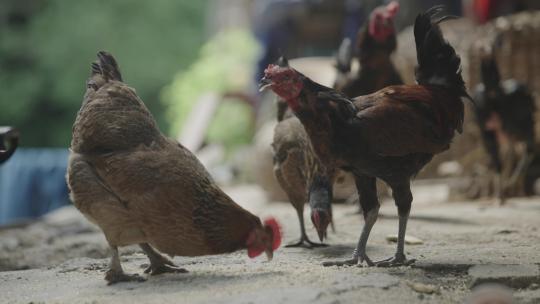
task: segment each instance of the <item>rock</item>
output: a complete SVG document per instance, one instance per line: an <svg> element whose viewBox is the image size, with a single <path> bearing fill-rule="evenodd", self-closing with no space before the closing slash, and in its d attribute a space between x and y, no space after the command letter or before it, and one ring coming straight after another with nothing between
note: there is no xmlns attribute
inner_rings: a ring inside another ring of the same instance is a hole
<svg viewBox="0 0 540 304"><path fill-rule="evenodd" d="M534 283L540 283L540 271L537 265L533 264L513 265L506 265L489 264L485 265L478 265L472 266L467 273L472 277L472 286L476 286L483 283L499 283L516 288L526 288Z"/></svg>
<svg viewBox="0 0 540 304"><path fill-rule="evenodd" d="M519 232L518 230L508 229L501 229L496 232L496 234L510 234Z"/></svg>
<svg viewBox="0 0 540 304"><path fill-rule="evenodd" d="M491 303L504 304L510 304L514 303L512 292L509 288L503 285L490 283L481 285L475 288L472 293L467 300L466 303L477 304Z"/></svg>
<svg viewBox="0 0 540 304"><path fill-rule="evenodd" d="M420 245L424 243L423 240L420 239L416 237L410 235L406 235L405 238L405 243L408 245ZM398 236L395 234L391 235L388 235L386 238L387 241L393 242L397 242L397 240Z"/></svg>
<svg viewBox="0 0 540 304"><path fill-rule="evenodd" d="M438 286L433 285L414 282L407 282L407 285L412 289L417 292L425 294L432 294L436 293L436 294L440 293L440 290Z"/></svg>

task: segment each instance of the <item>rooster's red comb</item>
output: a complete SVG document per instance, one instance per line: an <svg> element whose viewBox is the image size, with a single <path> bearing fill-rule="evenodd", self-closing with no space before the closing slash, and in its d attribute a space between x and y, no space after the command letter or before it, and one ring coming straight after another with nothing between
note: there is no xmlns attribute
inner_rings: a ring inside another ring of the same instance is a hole
<svg viewBox="0 0 540 304"><path fill-rule="evenodd" d="M398 11L400 6L398 2L396 1L392 1L386 6L386 10L390 18L394 18L396 15Z"/></svg>
<svg viewBox="0 0 540 304"><path fill-rule="evenodd" d="M273 250L275 250L280 246L281 242L282 235L281 234L281 229L279 224L275 218L272 217L270 218L265 219L264 224L265 227L270 227L273 233Z"/></svg>
<svg viewBox="0 0 540 304"><path fill-rule="evenodd" d="M269 64L267 68L264 70L265 76L267 76L276 72L279 68L279 66L278 65L270 64Z"/></svg>

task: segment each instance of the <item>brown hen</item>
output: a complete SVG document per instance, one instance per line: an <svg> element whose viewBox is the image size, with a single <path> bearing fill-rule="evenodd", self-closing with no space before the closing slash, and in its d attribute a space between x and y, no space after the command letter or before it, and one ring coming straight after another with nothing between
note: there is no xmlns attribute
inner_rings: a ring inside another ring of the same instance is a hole
<svg viewBox="0 0 540 304"><path fill-rule="evenodd" d="M155 120L135 91L123 83L116 61L111 55L105 52L98 52L98 62L92 64L92 73L87 82L87 91L73 127L73 136L67 178L73 203L87 218L102 229L113 253L110 267L105 278L110 284L121 281L142 280L138 275L125 275L120 264L118 247L137 243L149 257L150 267L144 272L155 274L166 272L185 272L159 253L154 248L171 256L196 256L226 253L247 248L249 257L254 257L264 252L271 258L274 250L279 246L281 236L276 222L272 218L263 224L258 218L239 206L216 185L205 169L192 153L178 143L165 137L158 129Z"/></svg>

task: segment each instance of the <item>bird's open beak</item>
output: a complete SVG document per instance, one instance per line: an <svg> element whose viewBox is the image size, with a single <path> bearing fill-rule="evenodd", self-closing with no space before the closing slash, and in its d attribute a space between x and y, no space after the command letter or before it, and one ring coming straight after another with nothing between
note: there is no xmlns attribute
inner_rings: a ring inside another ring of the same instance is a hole
<svg viewBox="0 0 540 304"><path fill-rule="evenodd" d="M271 250L267 250L265 251L268 261L271 261L273 258L273 251Z"/></svg>
<svg viewBox="0 0 540 304"><path fill-rule="evenodd" d="M261 92L265 90L273 85L273 82L269 79L265 77L264 77L260 80L259 85L259 92Z"/></svg>

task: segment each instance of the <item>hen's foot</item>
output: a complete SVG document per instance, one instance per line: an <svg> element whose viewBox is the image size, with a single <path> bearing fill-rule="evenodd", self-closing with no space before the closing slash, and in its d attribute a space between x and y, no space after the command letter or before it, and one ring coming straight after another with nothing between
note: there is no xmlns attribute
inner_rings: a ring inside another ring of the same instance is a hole
<svg viewBox="0 0 540 304"><path fill-rule="evenodd" d="M341 261L331 261L323 262L323 266L325 267L334 266L363 266L364 262L368 266L375 266L375 264L366 254L363 254L359 255L353 255L353 258L347 260Z"/></svg>
<svg viewBox="0 0 540 304"><path fill-rule="evenodd" d="M185 273L189 272L186 269L178 267L171 262L172 263L166 263L154 265L150 265L149 267L145 269L144 273L150 273L150 275L157 275L165 273Z"/></svg>
<svg viewBox="0 0 540 304"><path fill-rule="evenodd" d="M303 238L298 241L299 242L289 244L284 247L291 248L300 247L304 248L311 249L318 247L326 247L329 245L322 243L317 243L313 242L306 238Z"/></svg>
<svg viewBox="0 0 540 304"><path fill-rule="evenodd" d="M391 267L408 266L416 262L416 260L414 259L409 259L411 260L406 259L405 255L396 255L394 257L380 261L375 263L377 267Z"/></svg>
<svg viewBox="0 0 540 304"><path fill-rule="evenodd" d="M120 272L112 270L108 270L105 276L105 280L108 281L108 285L110 285L121 282L143 282L147 280L137 274L127 274L123 272Z"/></svg>

